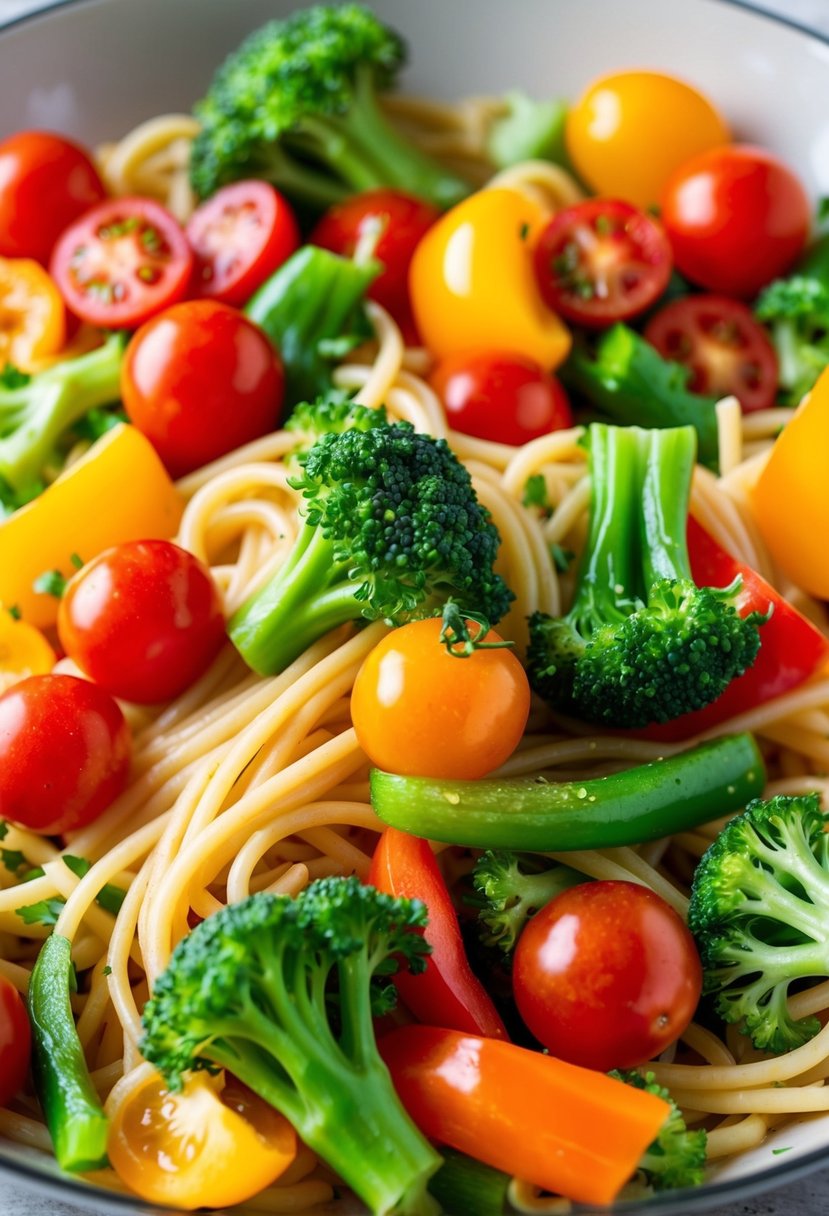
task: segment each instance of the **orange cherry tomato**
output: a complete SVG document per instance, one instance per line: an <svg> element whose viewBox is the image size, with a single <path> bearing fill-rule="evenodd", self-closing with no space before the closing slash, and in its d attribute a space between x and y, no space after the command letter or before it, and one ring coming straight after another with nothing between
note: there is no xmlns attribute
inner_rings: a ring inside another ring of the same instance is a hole
<svg viewBox="0 0 829 1216"><path fill-rule="evenodd" d="M530 694L527 677L517 657L508 649L478 649L466 658L450 654L439 639L441 619L429 618L402 626L385 637L366 659L355 682L351 700L352 719L361 746L376 766L394 773L474 780L497 768L511 755L522 735L529 714ZM484 641L499 641L498 635L491 630Z"/></svg>
<svg viewBox="0 0 829 1216"><path fill-rule="evenodd" d="M566 147L577 173L599 194L623 199L644 208L658 201L668 178L685 160L729 141L730 135L724 119L707 98L686 82L666 74L650 71L627 71L604 76L591 84L569 112L566 128Z"/></svg>
<svg viewBox="0 0 829 1216"><path fill-rule="evenodd" d="M62 298L52 279L38 262L28 259L0 259L0 369L8 362L26 372L34 371L40 361L58 352L64 343L66 335L65 309Z"/></svg>
<svg viewBox="0 0 829 1216"><path fill-rule="evenodd" d="M125 1077L114 1089L106 1105L110 1120L107 1155L122 1181L146 1201L188 1210L204 1207L221 1208L244 1202L277 1179L296 1158L296 1135L288 1121L234 1080L218 1094L215 1080L202 1073L191 1075L181 1093L171 1093L153 1066L146 1065Z"/></svg>

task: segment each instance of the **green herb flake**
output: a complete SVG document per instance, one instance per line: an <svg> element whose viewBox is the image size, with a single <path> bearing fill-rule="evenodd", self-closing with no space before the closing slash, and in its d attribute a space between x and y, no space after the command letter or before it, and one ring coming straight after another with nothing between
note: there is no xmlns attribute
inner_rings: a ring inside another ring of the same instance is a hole
<svg viewBox="0 0 829 1216"><path fill-rule="evenodd" d="M62 598L67 584L67 580L60 571L56 569L42 573L33 583L34 592L51 596L58 599Z"/></svg>
<svg viewBox="0 0 829 1216"><path fill-rule="evenodd" d="M61 897L55 897L16 909L16 913L26 925L33 925L40 924L50 927L55 925L66 903Z"/></svg>

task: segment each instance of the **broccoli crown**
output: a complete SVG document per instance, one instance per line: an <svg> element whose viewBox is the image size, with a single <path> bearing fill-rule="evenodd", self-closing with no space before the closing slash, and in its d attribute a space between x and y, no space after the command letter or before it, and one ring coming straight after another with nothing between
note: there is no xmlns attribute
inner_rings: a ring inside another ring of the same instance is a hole
<svg viewBox="0 0 829 1216"><path fill-rule="evenodd" d="M572 886L589 881L584 875L562 864L552 863L543 856L527 853L514 853L508 850L488 850L479 857L471 874L475 895L468 900L472 906L477 907L482 941L485 945L497 947L506 954L511 954L527 921L559 893Z"/></svg>
<svg viewBox="0 0 829 1216"><path fill-rule="evenodd" d="M610 1075L627 1084L654 1094L670 1104L671 1111L656 1139L648 1148L639 1163L639 1169L651 1189L658 1191L697 1186L703 1182L707 1151L707 1139L705 1129L689 1130L679 1109L667 1089L659 1085L652 1072L642 1075L636 1070L613 1071Z"/></svg>
<svg viewBox="0 0 829 1216"><path fill-rule="evenodd" d="M352 879L329 878L312 883L297 899L259 893L208 918L179 944L144 1011L141 1053L158 1067L173 1090L180 1088L187 1070L227 1068L290 1120L306 1142L328 1162L376 1212L430 1212L423 1203L426 1183L441 1162L404 1113L375 1045L371 1013L391 1007L393 988L388 978L404 960L413 971L422 970L429 947L421 934L427 918L421 902L397 899Z"/></svg>
<svg viewBox="0 0 829 1216"><path fill-rule="evenodd" d="M739 580L727 588L697 587L691 576L685 533L695 450L694 431L689 427L653 430L592 424L589 431L591 486L590 526L572 607L562 619L536 612L530 619L528 669L534 688L554 707L587 721L632 729L670 720L711 703L754 662L761 643L757 626L768 618L756 612L741 618L737 609Z"/></svg>
<svg viewBox="0 0 829 1216"><path fill-rule="evenodd" d="M809 274L796 274L772 283L762 292L755 306L756 317L770 327L772 340L778 353L780 383L785 401L795 405L809 391L822 371L829 363L829 286L824 281Z"/></svg>
<svg viewBox="0 0 829 1216"><path fill-rule="evenodd" d="M744 812L729 822L699 862L693 882L688 924L700 950L704 971L704 991L714 997L717 1011L726 1022L738 1023L757 1048L773 1052L789 1051L809 1040L820 1028L817 1018L792 1019L786 1000L793 981L829 976L829 836L826 831L828 817L821 811L818 794L751 801Z"/></svg>
<svg viewBox="0 0 829 1216"><path fill-rule="evenodd" d="M298 445L291 455L294 460L305 452L326 433L340 434L349 429L364 431L389 424L385 407L367 407L355 401L348 392L334 390L318 397L312 402L302 402L295 407L285 424L285 429L297 435Z"/></svg>

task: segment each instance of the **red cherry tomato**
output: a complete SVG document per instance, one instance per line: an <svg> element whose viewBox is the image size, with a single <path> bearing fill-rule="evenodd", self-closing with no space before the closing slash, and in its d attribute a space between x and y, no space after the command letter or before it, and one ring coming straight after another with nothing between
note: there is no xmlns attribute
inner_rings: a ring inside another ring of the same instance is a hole
<svg viewBox="0 0 829 1216"><path fill-rule="evenodd" d="M680 918L666 902L647 888L630 882L602 881L572 887L553 899L529 922L520 937L514 955L513 980L516 1003L527 1026L552 1055L568 1062L603 1071L636 1066L654 1057L682 1034L693 1016L701 991L701 966L693 939Z"/></svg>
<svg viewBox="0 0 829 1216"><path fill-rule="evenodd" d="M735 300L711 295L698 295L674 300L654 314L645 327L644 336L665 358L684 364L691 372L689 387L694 392L720 397L732 394L738 397L744 412L768 408L774 404L778 381L778 368L776 352L766 332L746 305Z"/></svg>
<svg viewBox="0 0 829 1216"><path fill-rule="evenodd" d="M103 200L107 193L88 154L75 143L59 135L38 131L16 133L0 143L0 256L11 258L32 258L46 265L59 234L83 213Z"/></svg>
<svg viewBox="0 0 829 1216"><path fill-rule="evenodd" d="M566 392L557 379L528 357L506 353L482 351L461 353L448 356L438 363L430 377L431 385L443 403L451 427L465 434L500 443L517 446L549 433L572 425L572 416Z"/></svg>
<svg viewBox="0 0 829 1216"><path fill-rule="evenodd" d="M59 606L57 628L62 648L92 680L116 697L142 704L161 702L179 695L205 671L225 640L225 625L220 596L208 569L190 553L169 541L156 539L124 543L101 553L70 580Z"/></svg>
<svg viewBox="0 0 829 1216"><path fill-rule="evenodd" d="M688 161L670 177L663 193L661 216L678 268L687 278L713 292L749 298L772 279L784 275L804 247L808 235L811 215L810 202L800 181L779 159L763 149L745 144L714 149Z"/></svg>
<svg viewBox="0 0 829 1216"><path fill-rule="evenodd" d="M23 1001L11 981L0 974L0 1107L6 1106L22 1087L28 1068L31 1050L31 1034L29 1021Z"/></svg>
<svg viewBox="0 0 829 1216"><path fill-rule="evenodd" d="M65 675L47 674L28 677L12 686L0 698L0 817L46 835L60 834L84 826L98 817L126 786L131 752L131 734L119 706L105 690L83 679Z"/></svg>
<svg viewBox="0 0 829 1216"><path fill-rule="evenodd" d="M179 477L275 429L279 418L284 388L284 376L280 360L262 330L239 312L213 300L182 302L149 321L133 337L127 349L121 375L122 400L130 420L148 437L172 476Z"/></svg>
<svg viewBox="0 0 829 1216"><path fill-rule="evenodd" d="M346 257L351 257L361 239L369 238L373 228L379 228L379 235L372 254L385 268L369 288L368 295L382 305L392 316L400 327L406 341L418 341L409 298L408 281L409 266L415 249L423 235L439 217L439 210L419 199L393 189L378 189L355 196L331 208L318 223L311 236L311 242Z"/></svg>
<svg viewBox="0 0 829 1216"><path fill-rule="evenodd" d="M107 328L135 328L164 308L183 298L188 288L193 267L193 255L183 230L174 217L158 203L148 199L133 197L107 200L83 215L63 232L52 253L50 270L68 306L84 321Z"/></svg>
<svg viewBox="0 0 829 1216"><path fill-rule="evenodd" d="M663 231L650 216L627 202L603 199L591 199L559 210L542 232L534 250L534 265L539 288L548 306L561 316L582 325L598 328L635 316L651 306L665 290L669 281L672 263L670 247Z"/></svg>
<svg viewBox="0 0 829 1216"><path fill-rule="evenodd" d="M219 300L227 304L241 307L271 275L300 245L300 233L294 214L287 200L272 186L264 181L248 180L233 183L219 190L196 209L187 224L186 234L197 259L192 291L195 295Z"/></svg>

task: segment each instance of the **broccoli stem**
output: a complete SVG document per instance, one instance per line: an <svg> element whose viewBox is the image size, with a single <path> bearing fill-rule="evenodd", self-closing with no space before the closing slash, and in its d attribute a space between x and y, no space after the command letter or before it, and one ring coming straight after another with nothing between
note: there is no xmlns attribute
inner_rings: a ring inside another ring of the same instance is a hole
<svg viewBox="0 0 829 1216"><path fill-rule="evenodd" d="M690 488L696 456L696 436L691 428L683 427L657 431L632 431L638 445L642 500L641 512L646 540L640 557L645 591L661 579L683 580L692 578L686 535ZM665 476L665 470L670 470L670 477Z"/></svg>

